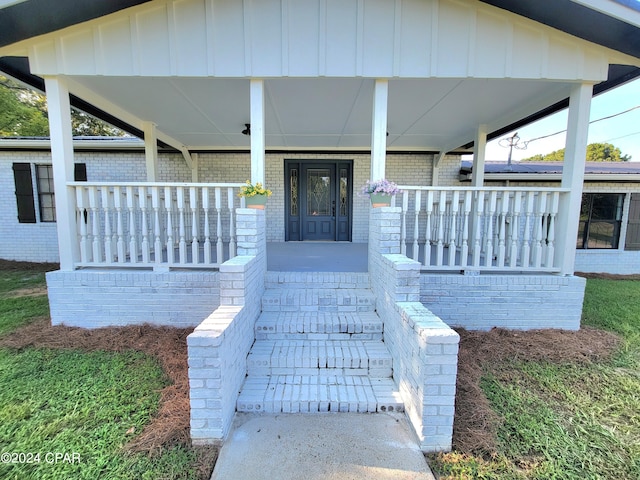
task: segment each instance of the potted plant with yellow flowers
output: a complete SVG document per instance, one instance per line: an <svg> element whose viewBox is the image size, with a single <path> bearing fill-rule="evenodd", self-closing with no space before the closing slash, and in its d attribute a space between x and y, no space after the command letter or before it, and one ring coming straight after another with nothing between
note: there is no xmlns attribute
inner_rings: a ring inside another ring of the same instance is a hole
<svg viewBox="0 0 640 480"><path fill-rule="evenodd" d="M247 208L264 209L268 197L272 195L272 191L264 188L262 184L258 182L254 185L248 179L245 185L241 186L239 195L237 196L245 198L245 204Z"/></svg>

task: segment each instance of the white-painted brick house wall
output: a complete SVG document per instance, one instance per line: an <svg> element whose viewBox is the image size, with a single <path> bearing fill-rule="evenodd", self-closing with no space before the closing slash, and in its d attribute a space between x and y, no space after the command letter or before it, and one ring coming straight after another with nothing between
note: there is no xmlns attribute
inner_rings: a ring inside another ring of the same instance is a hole
<svg viewBox="0 0 640 480"><path fill-rule="evenodd" d="M35 164L51 164L50 151L0 151L0 218L0 258L26 261L57 262L59 258L56 223L38 222L34 224L22 224L18 222L12 166L14 162L32 163L34 192L36 192ZM368 198L359 195L360 188L369 177L370 167L370 154L355 152L351 153L271 153L266 155L266 186L274 191L267 207L267 242L284 242L285 225L284 218L285 188L284 159L313 160L353 160L353 207L352 242L365 244L368 234ZM146 181L145 158L143 151L119 152L79 152L76 153L76 163L86 163L88 181ZM250 177L250 155L246 153L200 153L198 174L200 182L243 182ZM575 271L629 274L640 272L640 252L625 251L622 241L618 250L577 250ZM399 184L412 185L431 185L434 156L430 154L408 153L399 154L389 153L386 162L386 177ZM192 175L181 154L160 153L159 158L159 181L190 182ZM460 158L458 155L446 155L438 166L438 185L469 185L458 180ZM586 182L584 192L602 192L623 193L640 192L640 183ZM558 182L511 182L510 186L558 187ZM487 186L501 185L503 182L487 182ZM36 215L39 216L36 194Z"/></svg>
<svg viewBox="0 0 640 480"><path fill-rule="evenodd" d="M20 261L59 262L56 222L40 222L38 204L35 165L51 165L51 155L49 151L28 151L0 151L0 226L0 258ZM145 157L143 152L75 152L75 163L85 163L87 167L87 181L146 181ZM37 223L18 223L14 178L12 167L13 163L30 163L32 167L32 177ZM162 154L159 166L159 181L185 182L191 180L191 174L181 154Z"/></svg>
<svg viewBox="0 0 640 480"><path fill-rule="evenodd" d="M220 304L219 289L219 271L182 271L160 272L133 270L129 271L115 270L76 270L47 272L47 284L52 324L91 328L149 323L155 325L165 325L177 327L195 327Z"/></svg>
<svg viewBox="0 0 640 480"><path fill-rule="evenodd" d="M32 163L32 182L35 193L36 181L34 164L40 164L51 163L49 152L38 153L17 151L18 152L0 152L0 258L12 260L44 262L55 262L59 260L56 224L51 222L40 222L39 213L37 205L37 195L35 195L37 223L19 223L15 191L14 177L12 167L13 163Z"/></svg>
<svg viewBox="0 0 640 480"><path fill-rule="evenodd" d="M224 263L220 268L220 306L203 321L187 339L188 348L191 420L191 438L194 445L221 442L228 434L235 411L238 394L247 373L247 355L253 343L255 322L260 312L262 295L264 291L266 267L265 216L262 210L239 209L238 214L238 256Z"/></svg>
<svg viewBox="0 0 640 480"><path fill-rule="evenodd" d="M393 376L402 397L407 415L419 438L423 452L450 451L452 439L459 335L423 305L419 303L420 291L420 264L400 254L400 232L401 224L399 208L377 208L370 211L371 229L369 247L369 269L372 289L376 297L376 310L384 323L384 340L393 358Z"/></svg>
<svg viewBox="0 0 640 480"><path fill-rule="evenodd" d="M55 223L18 224L17 211L12 166L15 161L35 164L52 164L50 151L0 151L0 199L5 207L0 212L0 258L15 260L57 262L59 258ZM267 224L267 242L284 242L284 210L285 194L284 159L313 160L353 160L353 209L352 240L356 243L366 243L368 234L368 219L369 199L359 195L360 189L370 175L370 155L366 153L282 153L266 155L266 186L274 192L268 203L266 212ZM86 163L88 181L146 181L145 155L143 151L121 152L79 152L74 155L76 163ZM199 153L198 158L198 173L200 182L228 182L241 183L250 178L250 155L246 153ZM399 183L415 185L429 185L431 181L433 154L389 154L387 158L386 177ZM192 175L181 154L160 153L159 158L159 181L170 182L191 182ZM444 158L445 166L441 166L440 175L457 176L458 155Z"/></svg>
<svg viewBox="0 0 640 480"><path fill-rule="evenodd" d="M421 302L450 325L473 330L488 330L494 327L522 330L548 328L575 330L580 328L581 314L585 283L584 278L574 276L540 275L469 275L434 273L430 274L421 274Z"/></svg>
<svg viewBox="0 0 640 480"><path fill-rule="evenodd" d="M623 275L640 273L640 251L625 250L624 238L621 238L617 249L592 249L588 250L580 249L576 250L575 265L575 272L623 274ZM629 195L633 193L640 194L640 183L622 182L596 182L589 181L584 184L583 193L615 193ZM559 182L510 182L509 187L549 187L556 188L560 186ZM628 210L624 209L622 223L625 224L628 220ZM487 182L487 186L501 186L504 182Z"/></svg>

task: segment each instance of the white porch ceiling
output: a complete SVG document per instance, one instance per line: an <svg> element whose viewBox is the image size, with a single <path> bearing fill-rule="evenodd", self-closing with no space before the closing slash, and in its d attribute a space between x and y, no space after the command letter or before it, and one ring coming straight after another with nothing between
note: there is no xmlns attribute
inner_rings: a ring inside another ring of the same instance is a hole
<svg viewBox="0 0 640 480"><path fill-rule="evenodd" d="M490 132L569 96L570 84L562 82L502 79L392 79L389 84L387 147L392 150L414 150L449 151L473 140L478 124L486 124ZM173 138L192 150L215 149L249 149L251 139L241 133L245 123L250 123L249 79L159 77L121 77L73 76L71 92L103 109L105 101L138 119L155 123L159 131ZM265 80L266 149L370 149L371 143L373 80L360 78L283 78ZM73 84L82 86L82 92L73 91Z"/></svg>

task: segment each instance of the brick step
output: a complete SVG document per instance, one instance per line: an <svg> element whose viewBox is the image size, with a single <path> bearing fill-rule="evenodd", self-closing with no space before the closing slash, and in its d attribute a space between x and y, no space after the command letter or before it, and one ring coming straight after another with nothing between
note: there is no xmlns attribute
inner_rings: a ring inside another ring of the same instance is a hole
<svg viewBox="0 0 640 480"><path fill-rule="evenodd" d="M248 375L319 375L369 376L376 378L392 377L392 358L387 348L382 341L339 340L335 341L291 340L256 340L247 358Z"/></svg>
<svg viewBox="0 0 640 480"><path fill-rule="evenodd" d="M362 312L375 310L375 295L368 289L288 288L280 288L266 289L262 298L262 312L275 311L288 312L309 311L342 312Z"/></svg>
<svg viewBox="0 0 640 480"><path fill-rule="evenodd" d="M380 379L356 376L325 376L278 375L274 376L248 376L237 401L237 412L293 413L340 412L365 413L405 411L397 388L391 378Z"/></svg>
<svg viewBox="0 0 640 480"><path fill-rule="evenodd" d="M383 324L376 312L336 312L304 311L302 312L263 312L258 319L255 326L255 336L257 340L269 339L274 340L283 339L302 340L347 340L351 339L366 340L382 340Z"/></svg>
<svg viewBox="0 0 640 480"><path fill-rule="evenodd" d="M277 272L266 272L265 281L265 288L269 289L274 288L301 289L322 287L323 288L346 289L366 289L370 288L369 273L359 272L352 273L346 272Z"/></svg>

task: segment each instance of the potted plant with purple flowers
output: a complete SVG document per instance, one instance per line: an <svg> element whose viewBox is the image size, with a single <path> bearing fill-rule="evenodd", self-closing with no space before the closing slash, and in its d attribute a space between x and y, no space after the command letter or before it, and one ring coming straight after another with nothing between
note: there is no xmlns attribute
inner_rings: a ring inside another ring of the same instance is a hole
<svg viewBox="0 0 640 480"><path fill-rule="evenodd" d="M390 205L392 196L402 192L395 183L385 179L379 179L381 180L369 181L368 179L362 189L362 194L370 197L371 201L372 207L376 208Z"/></svg>

